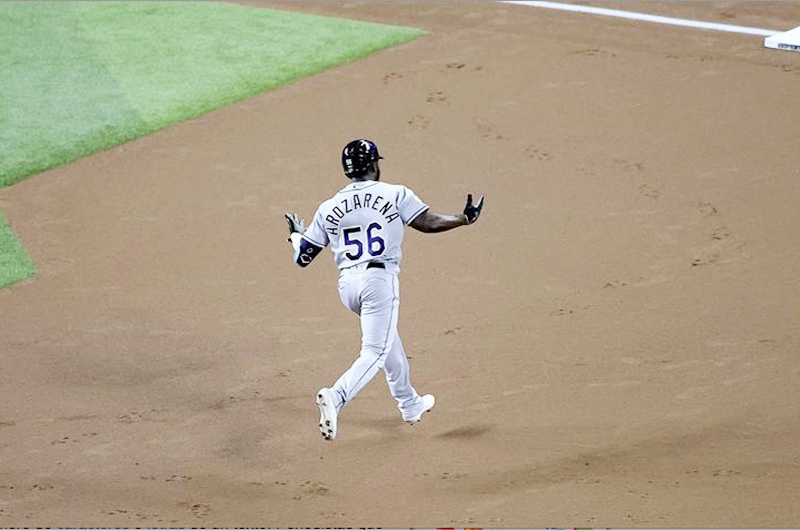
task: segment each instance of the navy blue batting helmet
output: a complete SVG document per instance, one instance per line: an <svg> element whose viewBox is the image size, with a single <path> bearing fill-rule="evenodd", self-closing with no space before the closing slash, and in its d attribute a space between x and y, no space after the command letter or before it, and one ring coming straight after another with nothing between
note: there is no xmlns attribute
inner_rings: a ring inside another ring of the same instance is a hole
<svg viewBox="0 0 800 530"><path fill-rule="evenodd" d="M379 154L377 146L374 142L364 139L360 139L349 142L343 149L342 154L342 164L345 175L349 178L358 178L365 175L373 162L383 158Z"/></svg>

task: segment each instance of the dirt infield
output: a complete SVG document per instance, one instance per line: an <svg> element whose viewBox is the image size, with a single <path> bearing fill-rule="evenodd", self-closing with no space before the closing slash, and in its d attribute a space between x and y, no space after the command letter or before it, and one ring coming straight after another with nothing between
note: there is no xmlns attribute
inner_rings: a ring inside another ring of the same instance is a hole
<svg viewBox="0 0 800 530"><path fill-rule="evenodd" d="M425 28L428 36L0 190L1 206L38 265L38 277L0 291L0 386L0 526L174 526L795 527L800 525L800 327L800 133L800 54L763 49L761 38L479 2L256 3L265 6ZM414 428L402 424L380 376L344 410L335 443L320 440L314 392L338 378L358 349L358 322L337 301L334 267L327 252L306 271L292 266L282 213L297 210L308 220L319 201L346 184L337 160L342 145L362 135L382 147L384 180L406 183L439 212L458 213L468 191L488 197L479 225L444 235L406 234L400 327L418 390L437 394L436 409ZM784 30L800 24L800 3L635 3L636 10Z"/></svg>

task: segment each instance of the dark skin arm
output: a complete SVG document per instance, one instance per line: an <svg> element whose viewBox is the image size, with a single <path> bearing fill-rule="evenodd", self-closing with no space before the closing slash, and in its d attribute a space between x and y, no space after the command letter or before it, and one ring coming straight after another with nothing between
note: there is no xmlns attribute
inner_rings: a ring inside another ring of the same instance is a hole
<svg viewBox="0 0 800 530"><path fill-rule="evenodd" d="M474 223L480 215L483 206L484 198L480 198L477 203L473 204L472 196L470 193L467 197L467 202L464 210L464 214L458 215L445 215L437 214L427 210L418 216L408 225L424 233L431 233L442 232Z"/></svg>
<svg viewBox="0 0 800 530"><path fill-rule="evenodd" d="M433 233L442 232L469 224L466 215L444 215L432 213L429 209L418 216L408 225L424 233Z"/></svg>

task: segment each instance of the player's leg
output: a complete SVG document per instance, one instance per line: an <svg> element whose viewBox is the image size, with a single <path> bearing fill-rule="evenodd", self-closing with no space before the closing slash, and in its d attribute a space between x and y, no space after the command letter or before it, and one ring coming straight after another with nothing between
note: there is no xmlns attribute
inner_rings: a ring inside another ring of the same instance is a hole
<svg viewBox="0 0 800 530"><path fill-rule="evenodd" d="M396 335L392 350L387 353L384 369L386 381L391 395L396 401L401 414L406 415L413 413L421 406L420 397L410 382L410 367L401 341L398 334Z"/></svg>
<svg viewBox="0 0 800 530"><path fill-rule="evenodd" d="M393 319L394 324L392 332L395 336L385 362L384 369L387 383L391 394L395 399L404 421L411 423L416 423L424 413L432 409L435 403L435 397L430 394L420 396L410 382L410 366L397 327L399 311L399 280L395 275L393 279L395 293L393 309L395 315Z"/></svg>
<svg viewBox="0 0 800 530"><path fill-rule="evenodd" d="M418 422L424 412L430 411L435 402L434 396L429 394L421 397L410 383L410 370L408 360L399 337L394 341L394 348L388 353L384 368L386 379L390 392L397 402L403 420L412 423Z"/></svg>
<svg viewBox="0 0 800 530"><path fill-rule="evenodd" d="M387 352L384 367L386 381L391 395L396 400L401 414L409 415L415 412L422 406L420 397L410 382L410 367L397 327L399 311L399 282L397 276L392 275L393 288L396 295L393 301L393 316L392 320L393 324L391 331L393 338L391 342L391 349Z"/></svg>
<svg viewBox="0 0 800 530"><path fill-rule="evenodd" d="M331 388L337 396L337 411L355 397L375 376L384 366L388 352L392 350L394 341L397 336L392 330L396 331L397 313L394 309L394 300L396 296L396 286L391 280L392 275L376 269L358 273L349 274L340 284L340 297L343 303L352 310L360 314L362 341L360 355Z"/></svg>

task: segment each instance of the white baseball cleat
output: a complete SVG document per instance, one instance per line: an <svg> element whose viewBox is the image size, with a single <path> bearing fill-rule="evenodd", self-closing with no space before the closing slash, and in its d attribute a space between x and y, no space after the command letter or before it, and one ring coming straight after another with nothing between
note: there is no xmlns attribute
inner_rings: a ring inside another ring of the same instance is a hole
<svg viewBox="0 0 800 530"><path fill-rule="evenodd" d="M430 411L433 407L435 403L435 396L431 394L427 394L421 397L422 407L420 411L415 415L407 417L404 415L403 420L412 425L420 421L421 418L424 413Z"/></svg>
<svg viewBox="0 0 800 530"><path fill-rule="evenodd" d="M337 431L337 412L335 407L333 394L329 388L322 388L317 392L316 402L319 408L321 414L319 424L320 431L323 437L327 440L332 440L336 437Z"/></svg>

